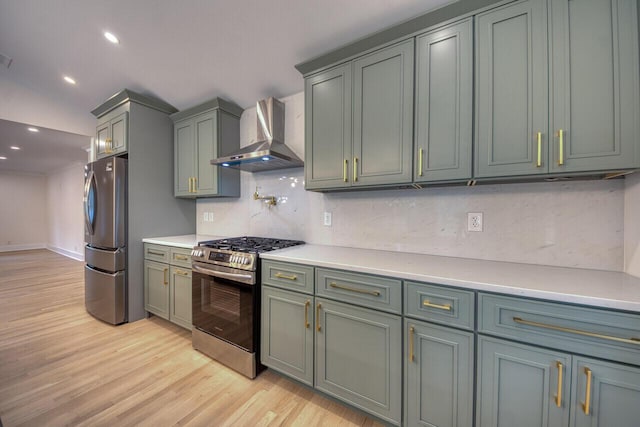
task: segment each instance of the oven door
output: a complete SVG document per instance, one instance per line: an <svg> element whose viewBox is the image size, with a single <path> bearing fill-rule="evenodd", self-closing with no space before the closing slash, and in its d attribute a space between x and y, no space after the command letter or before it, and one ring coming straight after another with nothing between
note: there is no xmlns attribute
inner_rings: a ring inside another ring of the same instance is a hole
<svg viewBox="0 0 640 427"><path fill-rule="evenodd" d="M255 282L255 275L251 272L240 272L229 269L223 269L226 271L217 271L208 267L199 266L194 263L192 267L192 321L194 326L200 330L229 342L250 352L256 352L258 331L254 331L254 317L257 311L256 285L241 282Z"/></svg>

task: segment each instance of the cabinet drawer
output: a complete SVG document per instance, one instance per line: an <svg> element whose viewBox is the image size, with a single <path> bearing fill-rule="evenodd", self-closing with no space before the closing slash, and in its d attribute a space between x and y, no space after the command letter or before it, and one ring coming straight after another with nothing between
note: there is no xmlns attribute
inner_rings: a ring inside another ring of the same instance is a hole
<svg viewBox="0 0 640 427"><path fill-rule="evenodd" d="M636 365L640 365L640 315L595 308L583 307L558 303L479 293L479 301L478 332L577 353Z"/></svg>
<svg viewBox="0 0 640 427"><path fill-rule="evenodd" d="M166 246L159 245L146 243L144 245L144 258L150 260L166 263L169 263L170 257L170 248Z"/></svg>
<svg viewBox="0 0 640 427"><path fill-rule="evenodd" d="M262 283L268 285L291 290L295 290L309 294L313 294L314 286L314 282L313 267L301 265L266 260L262 262Z"/></svg>
<svg viewBox="0 0 640 427"><path fill-rule="evenodd" d="M171 247L170 250L170 261L169 261L171 265L180 266L191 269L191 249Z"/></svg>
<svg viewBox="0 0 640 427"><path fill-rule="evenodd" d="M323 296L339 301L348 302L385 311L400 314L402 310L401 303L402 284L400 280L386 278L364 274L352 273L328 269L316 268L316 295Z"/></svg>
<svg viewBox="0 0 640 427"><path fill-rule="evenodd" d="M458 327L470 330L474 330L474 292L449 288L441 286L415 282L405 281L405 315L416 318Z"/></svg>

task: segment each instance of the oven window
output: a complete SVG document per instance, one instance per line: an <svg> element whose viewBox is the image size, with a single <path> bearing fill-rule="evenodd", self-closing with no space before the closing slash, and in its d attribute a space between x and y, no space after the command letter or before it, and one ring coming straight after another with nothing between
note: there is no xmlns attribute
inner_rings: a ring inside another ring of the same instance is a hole
<svg viewBox="0 0 640 427"><path fill-rule="evenodd" d="M194 271L192 277L192 319L194 327L250 351L254 351L257 345L257 331L254 331L254 316L257 310L255 292L255 286L246 285L228 280L211 276Z"/></svg>

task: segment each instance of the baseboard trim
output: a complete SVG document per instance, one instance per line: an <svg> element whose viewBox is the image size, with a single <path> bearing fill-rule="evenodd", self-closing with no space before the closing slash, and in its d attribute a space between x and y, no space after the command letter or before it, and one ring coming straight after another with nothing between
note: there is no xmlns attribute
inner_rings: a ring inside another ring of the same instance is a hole
<svg viewBox="0 0 640 427"><path fill-rule="evenodd" d="M51 251L73 259L76 260L80 261L84 261L84 253L80 253L72 251L62 248L50 245L47 245L46 248Z"/></svg>
<svg viewBox="0 0 640 427"><path fill-rule="evenodd" d="M21 251L39 249L47 249L47 245L44 243L37 243L33 244L11 245L0 245L0 252L6 252Z"/></svg>

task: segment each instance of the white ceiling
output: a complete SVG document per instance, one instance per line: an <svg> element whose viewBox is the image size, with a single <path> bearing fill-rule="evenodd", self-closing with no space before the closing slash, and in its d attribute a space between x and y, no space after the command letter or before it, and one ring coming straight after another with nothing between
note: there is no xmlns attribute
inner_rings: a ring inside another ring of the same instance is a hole
<svg viewBox="0 0 640 427"><path fill-rule="evenodd" d="M93 120L88 112L124 87L158 97L182 110L218 95L245 108L253 106L258 99L270 96L283 97L303 90L303 78L294 68L295 64L305 61L372 33L450 2L445 0L197 0L0 0L0 52L14 59L9 69L0 65L0 83L38 95L38 99L69 113L86 112L86 121ZM35 124L43 117L30 117L28 112L44 110L22 105L11 111L24 111L18 121ZM113 32L122 40L119 45L110 44L102 37L105 30ZM78 85L71 86L63 81L63 75L73 76ZM22 102L23 97L15 96L11 102ZM62 121L57 129L69 130Z"/></svg>

